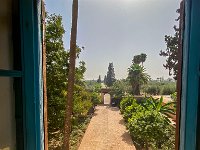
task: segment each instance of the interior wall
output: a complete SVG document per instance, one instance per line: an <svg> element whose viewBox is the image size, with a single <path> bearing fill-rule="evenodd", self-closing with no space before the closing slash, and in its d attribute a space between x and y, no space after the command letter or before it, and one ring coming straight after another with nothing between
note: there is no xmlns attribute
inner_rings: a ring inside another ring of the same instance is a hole
<svg viewBox="0 0 200 150"><path fill-rule="evenodd" d="M0 99L0 150L11 150L15 149L16 142L15 137L15 106L14 97L13 84L13 80L10 78L6 78L0 77Z"/></svg>
<svg viewBox="0 0 200 150"><path fill-rule="evenodd" d="M15 149L16 144L15 133L15 108L14 95L13 84L13 80L12 78L4 77L0 77L0 150L11 150ZM2 0L0 6L0 69L12 70L13 66L12 43L12 21L11 23L12 17L12 0Z"/></svg>

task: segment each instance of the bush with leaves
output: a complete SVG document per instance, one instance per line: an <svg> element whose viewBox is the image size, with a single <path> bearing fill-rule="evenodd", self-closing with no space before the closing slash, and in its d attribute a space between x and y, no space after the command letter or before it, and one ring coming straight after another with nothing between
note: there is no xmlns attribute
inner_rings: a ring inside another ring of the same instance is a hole
<svg viewBox="0 0 200 150"><path fill-rule="evenodd" d="M95 92L99 93L101 90L101 86L102 88L101 83L99 83L94 80L88 80L86 81L85 82L85 87L87 90L87 91L91 92Z"/></svg>
<svg viewBox="0 0 200 150"><path fill-rule="evenodd" d="M121 80L116 80L112 86L111 85L110 91L111 89L110 93L111 97L118 99L122 99L122 97L124 97L126 93L128 93L130 85L127 80L123 79Z"/></svg>
<svg viewBox="0 0 200 150"><path fill-rule="evenodd" d="M129 96L129 97L124 98L121 102L120 107L121 105L121 111L125 120L126 123L127 121L127 126L135 144L137 144L139 147L149 149L149 148L154 149L174 149L174 144L175 140L174 135L175 131L174 129L170 124L170 122L168 118L169 114L170 113L174 114L174 110L170 106L174 103L163 104L163 98L157 99L153 99L152 97L148 98L146 98L142 104L138 104L134 98Z"/></svg>
<svg viewBox="0 0 200 150"><path fill-rule="evenodd" d="M67 93L67 86L68 82L67 79L69 68L69 51L64 50L63 37L65 32L64 28L62 24L62 17L59 15L53 14L51 15L47 15L46 22L46 41L47 73L47 86L48 108L48 123L49 141L58 136L60 141L62 131L64 126L65 108ZM84 61L80 61L78 66L76 66L75 75L75 87L73 101L73 120L80 120L81 118L86 116L89 110L92 105L92 100L90 92L86 91L84 80L84 74L86 70L85 63ZM78 45L76 49L77 53L77 59L82 49Z"/></svg>
<svg viewBox="0 0 200 150"><path fill-rule="evenodd" d="M175 92L171 94L171 97L174 102L178 101L177 100L177 92Z"/></svg>
<svg viewBox="0 0 200 150"><path fill-rule="evenodd" d="M145 88L145 93L152 95L159 95L161 90L159 86L153 85L149 86Z"/></svg>
<svg viewBox="0 0 200 150"><path fill-rule="evenodd" d="M77 118L82 117L86 117L89 110L92 106L91 97L90 93L89 93L81 87L79 86L80 87L75 87L76 91L79 91L74 93L73 110L73 116ZM77 89L78 88L80 89Z"/></svg>
<svg viewBox="0 0 200 150"><path fill-rule="evenodd" d="M165 104L163 101L163 97L162 97L159 99L154 99L153 97L149 97L151 98L146 99L145 103L143 105L146 109L147 110L151 110L151 109L155 110L160 113L167 117L170 117L170 115L175 115L175 111L172 106L174 105L174 102L169 102Z"/></svg>
<svg viewBox="0 0 200 150"><path fill-rule="evenodd" d="M100 94L96 92L92 92L91 95L91 99L93 104L96 105L101 103L101 98Z"/></svg>
<svg viewBox="0 0 200 150"><path fill-rule="evenodd" d="M138 111L142 110L144 108L135 101L137 100L134 100L131 105L126 107L123 113L123 116L125 120L126 123L130 117L131 118L133 114L137 112Z"/></svg>
<svg viewBox="0 0 200 150"><path fill-rule="evenodd" d="M139 144L142 148L146 148L147 150L151 148L162 149L164 149L165 145L165 142L171 140L173 134L174 136L174 131L173 127L171 127L164 116L160 113L154 110L152 110L140 109L140 110L133 113L131 118L128 119L128 128L130 133L133 138L134 141ZM167 145L171 147L167 147L170 149L174 149L174 141L172 141L171 145Z"/></svg>
<svg viewBox="0 0 200 150"><path fill-rule="evenodd" d="M170 95L174 93L175 91L176 93L176 86L174 85L167 85L163 86L163 88L161 94L164 95Z"/></svg>
<svg viewBox="0 0 200 150"><path fill-rule="evenodd" d="M123 98L121 102L120 103L120 110L122 114L124 113L125 109L129 106L130 106L136 101L133 96L128 96L124 98Z"/></svg>

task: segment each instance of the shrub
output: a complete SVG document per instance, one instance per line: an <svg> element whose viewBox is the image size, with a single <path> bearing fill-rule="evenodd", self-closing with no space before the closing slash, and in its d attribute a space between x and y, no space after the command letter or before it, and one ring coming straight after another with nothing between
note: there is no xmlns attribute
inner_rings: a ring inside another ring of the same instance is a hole
<svg viewBox="0 0 200 150"><path fill-rule="evenodd" d="M174 93L175 91L176 93L176 86L169 85L165 85L162 90L162 95L169 95Z"/></svg>
<svg viewBox="0 0 200 150"><path fill-rule="evenodd" d="M172 100L176 102L177 100L177 92L175 92L172 94L171 95Z"/></svg>
<svg viewBox="0 0 200 150"><path fill-rule="evenodd" d="M127 107L132 105L132 103L136 101L133 96L130 96L123 98L120 103L120 109L122 113L123 114L126 108Z"/></svg>
<svg viewBox="0 0 200 150"><path fill-rule="evenodd" d="M140 145L143 149L144 147L147 149L151 148L160 149L164 149L165 145L165 142L169 142L171 139L172 135L174 134L174 130L166 121L165 117L160 113L154 110L149 110L141 109L140 111L136 111L133 115L132 113L132 117L128 119L128 125L129 131L134 141ZM168 145L168 149L174 149L174 141L171 141L172 142Z"/></svg>
<svg viewBox="0 0 200 150"><path fill-rule="evenodd" d="M160 88L159 86L153 85L148 87L145 89L145 91L146 93L152 95L156 95L160 94L161 89Z"/></svg>
<svg viewBox="0 0 200 150"><path fill-rule="evenodd" d="M147 99L142 103L140 104L132 97L127 97L122 100L122 101L120 105L121 107L121 111L125 120L126 123L127 121L127 126L135 144L136 144L142 148L151 149L174 149L175 138L174 134L175 132L174 128L170 125L170 121L169 120L166 116L166 111L167 113L172 112L174 111L170 108L171 104L171 103L163 105L162 104L163 100L162 96L160 99L154 99L151 97Z"/></svg>
<svg viewBox="0 0 200 150"><path fill-rule="evenodd" d="M127 80L123 79L124 80L116 80L110 89L111 90L110 93L111 97L119 99L122 99L122 96L123 98L128 91L129 91L128 89L130 85L129 84Z"/></svg>
<svg viewBox="0 0 200 150"><path fill-rule="evenodd" d="M132 105L128 106L125 108L124 113L123 115L126 122L127 122L129 118L131 118L133 114L142 109L144 108L140 105L136 103L138 102L134 101L133 101Z"/></svg>
<svg viewBox="0 0 200 150"><path fill-rule="evenodd" d="M101 103L101 97L99 93L93 92L92 91L91 98L92 102L95 106L96 105Z"/></svg>
<svg viewBox="0 0 200 150"><path fill-rule="evenodd" d="M91 99L89 94L85 92L83 92L79 95L80 94L76 94L74 95L73 108L73 116L76 117L86 117L89 110L92 106L92 104Z"/></svg>

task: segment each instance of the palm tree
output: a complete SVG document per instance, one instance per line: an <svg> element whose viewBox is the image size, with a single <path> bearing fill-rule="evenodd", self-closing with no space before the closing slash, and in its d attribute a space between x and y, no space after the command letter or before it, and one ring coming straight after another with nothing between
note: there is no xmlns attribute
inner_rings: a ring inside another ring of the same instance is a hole
<svg viewBox="0 0 200 150"><path fill-rule="evenodd" d="M147 102L147 106L144 107L147 109L152 109L152 108L158 112L159 112L166 116L170 118L172 116L170 115L175 115L175 111L174 107L173 107L175 103L174 101L166 103L165 105L163 102L163 97L162 97L159 99L155 99L152 97L151 97L145 102Z"/></svg>
<svg viewBox="0 0 200 150"><path fill-rule="evenodd" d="M71 129L71 119L72 113L73 95L74 89L75 75L75 71L76 53L76 48L77 30L78 10L78 0L73 0L72 17L72 22L71 35L70 48L70 52L69 69L68 79L67 94L66 107L65 116L64 133L63 150L69 150L70 146L69 145L71 144L69 144Z"/></svg>
<svg viewBox="0 0 200 150"><path fill-rule="evenodd" d="M147 82L150 78L150 77L146 72L145 74L145 69L144 67L139 65L140 64L132 64L130 68L128 68L128 78L130 83L132 87L132 93L135 95L140 95L140 88L142 84L146 84Z"/></svg>
<svg viewBox="0 0 200 150"><path fill-rule="evenodd" d="M133 58L132 63L136 64L140 64L141 62L141 55L135 55Z"/></svg>
<svg viewBox="0 0 200 150"><path fill-rule="evenodd" d="M146 61L147 55L143 53L141 53L140 56L141 62L143 67L143 63Z"/></svg>

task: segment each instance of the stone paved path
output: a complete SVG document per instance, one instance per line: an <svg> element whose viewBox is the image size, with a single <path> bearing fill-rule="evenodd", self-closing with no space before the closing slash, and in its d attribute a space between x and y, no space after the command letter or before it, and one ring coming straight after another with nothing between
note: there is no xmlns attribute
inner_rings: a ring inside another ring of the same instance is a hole
<svg viewBox="0 0 200 150"><path fill-rule="evenodd" d="M88 127L81 143L78 150L135 150L135 148L133 144L130 136L128 133L124 124L124 121L122 117L118 108L106 106L97 106L96 109L94 116L91 120L91 121Z"/></svg>

